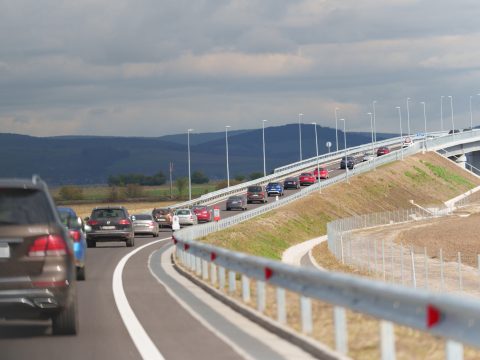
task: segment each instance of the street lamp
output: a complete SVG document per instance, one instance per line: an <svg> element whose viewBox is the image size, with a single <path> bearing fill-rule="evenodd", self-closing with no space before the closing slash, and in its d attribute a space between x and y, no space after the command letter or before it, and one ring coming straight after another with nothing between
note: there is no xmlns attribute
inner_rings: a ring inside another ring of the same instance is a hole
<svg viewBox="0 0 480 360"><path fill-rule="evenodd" d="M264 176L266 176L266 164L265 147L265 134L264 136L265 130L265 122L269 121L268 120L264 120L266 119L262 120L262 132L263 150L263 162Z"/></svg>
<svg viewBox="0 0 480 360"><path fill-rule="evenodd" d="M318 181L320 184L320 179L319 162L318 144L317 129L317 123L315 122L310 123L313 125L314 125L315 133L316 154L317 170ZM321 188L320 186L320 190L321 192Z"/></svg>
<svg viewBox="0 0 480 360"><path fill-rule="evenodd" d="M187 132L187 140L188 158L188 170L189 188L189 198L190 202L192 198L191 193L192 195L191 188L191 170L190 151L190 132L194 130L195 129L188 129Z"/></svg>
<svg viewBox="0 0 480 360"><path fill-rule="evenodd" d="M300 161L302 161L302 141L301 124L301 118L304 114L303 113L299 113L298 116L299 134L299 145Z"/></svg>
<svg viewBox="0 0 480 360"><path fill-rule="evenodd" d="M346 137L346 121L343 117L342 119L339 119L339 121L343 121L344 123L344 150L345 162L346 180L348 183L348 167L347 154Z"/></svg>
<svg viewBox="0 0 480 360"><path fill-rule="evenodd" d="M366 113L370 116L371 132L371 136L372 150L373 163L374 169L375 171L375 160L374 143L374 139L373 122L373 116L372 112L370 112Z"/></svg>
<svg viewBox="0 0 480 360"><path fill-rule="evenodd" d="M406 136L410 136L411 135L410 124L410 119L409 106L409 102L410 98L408 96L406 101L407 109L407 131L408 135Z"/></svg>
<svg viewBox="0 0 480 360"><path fill-rule="evenodd" d="M226 159L227 177L227 186L229 189L229 163L228 146L228 128L232 127L228 125L226 125L225 128L226 150Z"/></svg>
<svg viewBox="0 0 480 360"><path fill-rule="evenodd" d="M444 130L443 121L443 100L444 96L443 95L439 98L441 98L440 111L441 130L442 132L444 131L443 128Z"/></svg>
<svg viewBox="0 0 480 360"><path fill-rule="evenodd" d="M402 122L401 114L401 110L400 106L397 106L396 109L398 109L399 118L400 130L400 139L404 138L403 137ZM403 161L403 144L402 142L401 151L401 158ZM407 105L408 103L408 98L407 100Z"/></svg>
<svg viewBox="0 0 480 360"><path fill-rule="evenodd" d="M473 122L472 105L472 95L470 95L469 98L469 102L470 118L470 130L473 130Z"/></svg>
<svg viewBox="0 0 480 360"><path fill-rule="evenodd" d="M375 105L377 101L375 99L372 103L373 107L373 120L374 136L374 141L376 144L376 110Z"/></svg>
<svg viewBox="0 0 480 360"><path fill-rule="evenodd" d="M454 120L453 103L453 96L447 96L450 98L451 112L452 131L452 138L456 137L455 136L455 131Z"/></svg>
<svg viewBox="0 0 480 360"><path fill-rule="evenodd" d="M334 109L335 117L335 128L336 144L336 150L338 153L338 116L337 111L340 109L336 108Z"/></svg>
<svg viewBox="0 0 480 360"><path fill-rule="evenodd" d="M424 102L419 102L423 105L424 123L424 146L425 150L427 146L427 134L426 111L426 103Z"/></svg>

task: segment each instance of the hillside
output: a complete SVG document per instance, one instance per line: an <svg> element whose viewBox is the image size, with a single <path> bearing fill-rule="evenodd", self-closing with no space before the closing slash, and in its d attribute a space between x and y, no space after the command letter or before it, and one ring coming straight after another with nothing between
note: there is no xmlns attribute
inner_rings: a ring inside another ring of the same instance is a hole
<svg viewBox="0 0 480 360"><path fill-rule="evenodd" d="M385 165L373 171L351 178L349 183L339 183L322 190L281 208L226 230L209 235L204 240L210 243L235 250L276 259L280 259L282 252L292 245L326 234L326 225L329 221L358 214L364 214L411 207L410 199L421 205L438 205L480 184L480 179L459 168L456 164L434 153L427 153L409 157L404 160Z"/></svg>
<svg viewBox="0 0 480 360"><path fill-rule="evenodd" d="M174 168L173 178L186 176L188 172L186 134L173 135L157 138L74 136L46 137L41 138L14 134L0 134L0 177L29 177L34 173L38 174L51 185L74 184L105 184L108 176L123 173L140 173L146 175L152 175L160 171L167 175L169 171L169 163L173 162ZM229 133L229 160L231 177L238 175L246 175L263 170L262 137L262 129L234 131ZM225 179L226 173L225 138L224 133L215 133L195 134L191 133L191 171L202 170L210 179ZM265 128L267 173L275 168L299 160L298 137L298 124ZM304 159L315 155L315 144L314 129L312 125L302 124L302 144ZM328 150L325 146L326 141L335 142L335 129L319 127L319 150L322 154ZM370 142L370 133L347 133L347 147ZM382 139L393 136L388 134L378 134L377 138ZM338 135L343 139L343 132Z"/></svg>

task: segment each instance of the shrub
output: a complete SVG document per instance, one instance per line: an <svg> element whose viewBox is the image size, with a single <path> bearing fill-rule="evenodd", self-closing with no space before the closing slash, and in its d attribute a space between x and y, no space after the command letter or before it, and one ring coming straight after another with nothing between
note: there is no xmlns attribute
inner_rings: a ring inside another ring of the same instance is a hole
<svg viewBox="0 0 480 360"><path fill-rule="evenodd" d="M137 198L142 197L143 193L143 189L142 186L135 184L130 184L126 186L125 192L125 196L128 198Z"/></svg>
<svg viewBox="0 0 480 360"><path fill-rule="evenodd" d="M62 200L82 200L83 198L83 189L79 187L73 186L63 186L59 191L59 195Z"/></svg>

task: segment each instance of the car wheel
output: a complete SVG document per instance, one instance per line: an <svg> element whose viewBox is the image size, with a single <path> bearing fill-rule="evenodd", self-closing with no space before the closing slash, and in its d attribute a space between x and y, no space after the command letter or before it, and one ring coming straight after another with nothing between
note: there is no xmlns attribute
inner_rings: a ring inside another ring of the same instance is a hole
<svg viewBox="0 0 480 360"><path fill-rule="evenodd" d="M130 237L132 238L127 239L126 244L127 247L133 247L134 245L134 237Z"/></svg>
<svg viewBox="0 0 480 360"><path fill-rule="evenodd" d="M248 199L247 204L250 204L252 202L249 200Z"/></svg>
<svg viewBox="0 0 480 360"><path fill-rule="evenodd" d="M230 211L230 208L226 208L226 211Z"/></svg>
<svg viewBox="0 0 480 360"><path fill-rule="evenodd" d="M75 335L77 332L77 325L78 319L76 306L76 302L72 299L66 307L61 310L61 312L52 317L52 333L55 335Z"/></svg>
<svg viewBox="0 0 480 360"><path fill-rule="evenodd" d="M94 240L87 240L87 247L90 248L95 248L96 246L96 241Z"/></svg>
<svg viewBox="0 0 480 360"><path fill-rule="evenodd" d="M81 267L77 267L76 270L76 276L77 280L82 281L84 281L86 277L85 274L85 266Z"/></svg>

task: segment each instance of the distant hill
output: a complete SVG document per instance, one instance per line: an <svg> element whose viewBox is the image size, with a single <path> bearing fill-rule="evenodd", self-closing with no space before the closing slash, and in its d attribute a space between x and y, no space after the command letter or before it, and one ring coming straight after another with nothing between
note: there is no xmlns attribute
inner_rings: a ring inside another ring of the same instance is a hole
<svg viewBox="0 0 480 360"><path fill-rule="evenodd" d="M186 176L188 172L186 134L164 136L159 138L135 137L66 136L56 137L33 137L24 135L0 133L0 177L29 177L34 173L38 174L51 185L72 184L99 184L106 183L108 176L123 173L139 173L151 175L159 171L168 174L169 162L174 162L174 177ZM231 178L237 175L247 175L256 171L263 172L262 129L229 132L229 161ZM191 134L191 171L202 170L210 179L224 179L226 175L225 133ZM282 126L265 128L266 156L267 172L271 172L274 168L299 160L298 123ZM312 125L302 124L302 141L303 159L315 156L315 144L314 129ZM327 153L326 142L331 141L333 145L331 150L335 150L335 129L318 126L319 153ZM347 147L359 145L370 141L370 133L347 133ZM392 134L377 134L378 141L393 136ZM339 131L339 148L343 149L343 133Z"/></svg>

